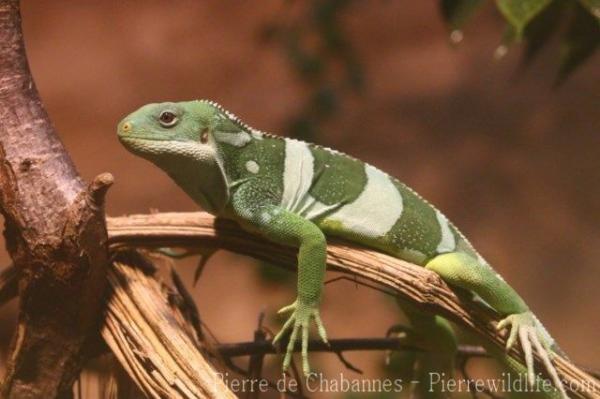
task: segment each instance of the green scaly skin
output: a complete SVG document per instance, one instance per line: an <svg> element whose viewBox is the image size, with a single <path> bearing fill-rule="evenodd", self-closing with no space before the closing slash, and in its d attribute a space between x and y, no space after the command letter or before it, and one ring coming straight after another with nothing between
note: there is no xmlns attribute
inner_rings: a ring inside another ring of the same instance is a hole
<svg viewBox="0 0 600 399"><path fill-rule="evenodd" d="M307 350L310 323L314 320L323 341L328 341L319 313L325 271L327 235L341 237L423 266L437 273L450 284L473 292L505 318L497 326L510 329L507 347L511 347L518 337L527 356L527 371L530 382L534 380L532 354L534 350L543 356L550 357L555 344L518 294L498 275L442 213L401 182L370 165L334 150L261 132L251 128L218 105L207 100L174 103L149 104L128 115L118 126L118 138L128 150L150 161L162 169L202 208L216 216L234 220L247 230L257 233L274 242L298 248L298 289L296 301L279 311L292 313L275 340L279 340L284 332L292 331L282 369L288 369L296 340L301 340L303 371L307 376L310 372ZM449 325L440 317L422 314L404 306L416 334L437 356L421 359L421 367L453 374L456 343ZM549 359L546 367L564 396L564 392ZM438 392L431 392L428 397L444 397Z"/></svg>

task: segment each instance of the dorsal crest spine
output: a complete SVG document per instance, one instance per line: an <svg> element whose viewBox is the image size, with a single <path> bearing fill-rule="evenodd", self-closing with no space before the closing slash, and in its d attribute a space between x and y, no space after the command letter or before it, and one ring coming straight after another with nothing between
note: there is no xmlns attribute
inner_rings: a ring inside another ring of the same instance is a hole
<svg viewBox="0 0 600 399"><path fill-rule="evenodd" d="M229 119L233 122L240 125L244 129L248 131L248 133L252 133L259 134L263 136L268 138L279 139L284 139L284 137L265 132L251 127L234 114L226 109L218 103L214 101L210 100L199 100L199 101L210 105L214 107L222 113Z"/></svg>

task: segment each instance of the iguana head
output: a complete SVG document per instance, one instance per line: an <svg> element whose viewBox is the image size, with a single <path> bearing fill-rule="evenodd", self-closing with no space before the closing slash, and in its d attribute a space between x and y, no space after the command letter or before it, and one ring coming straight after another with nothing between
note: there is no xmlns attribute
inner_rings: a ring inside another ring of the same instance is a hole
<svg viewBox="0 0 600 399"><path fill-rule="evenodd" d="M209 142L209 133L214 125L215 114L217 110L209 103L197 101L175 103L171 102L149 104L142 107L125 117L118 125L118 137L125 147L135 154L151 160L171 156L210 157L214 149Z"/></svg>
<svg viewBox="0 0 600 399"><path fill-rule="evenodd" d="M120 141L131 152L154 163L166 172L198 203L207 211L215 213L222 209L229 197L226 179L213 133L222 122L221 111L218 106L206 101L189 101L187 102L172 102L148 104L128 115L118 125L117 133Z"/></svg>

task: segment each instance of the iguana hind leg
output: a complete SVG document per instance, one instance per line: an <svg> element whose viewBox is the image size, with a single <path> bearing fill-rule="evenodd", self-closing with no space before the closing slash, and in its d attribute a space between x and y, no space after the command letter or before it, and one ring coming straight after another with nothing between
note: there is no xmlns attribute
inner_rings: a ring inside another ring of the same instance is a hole
<svg viewBox="0 0 600 399"><path fill-rule="evenodd" d="M509 332L506 348L510 349L518 339L524 352L526 361L525 371L529 385L533 386L537 380L534 370L533 351L537 352L544 361L546 371L563 398L568 398L554 366L551 361L553 354L552 349L553 341L519 295L488 265L465 253L459 252L452 252L436 256L426 264L426 268L435 272L451 285L471 291L480 297L504 318L497 325L498 329L508 328Z"/></svg>
<svg viewBox="0 0 600 399"><path fill-rule="evenodd" d="M449 322L442 317L424 312L407 302L398 300L399 305L411 323L411 329L405 332L406 344L424 349L424 351L417 353L414 374L414 379L416 383L413 388L413 393L419 398L434 399L447 398L451 396L440 381L452 379L454 375L457 341L453 330Z"/></svg>

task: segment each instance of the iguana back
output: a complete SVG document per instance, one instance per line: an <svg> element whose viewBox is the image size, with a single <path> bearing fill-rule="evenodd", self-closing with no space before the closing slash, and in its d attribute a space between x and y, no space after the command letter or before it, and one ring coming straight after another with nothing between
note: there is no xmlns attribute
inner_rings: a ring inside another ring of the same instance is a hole
<svg viewBox="0 0 600 399"><path fill-rule="evenodd" d="M483 261L467 240L448 220L443 214L402 182L371 165L340 152L313 144L263 133L244 125L240 127L250 136L242 145L225 141L221 143L225 172L231 182L249 179L254 179L265 187L270 187L273 200L286 210L293 212L317 224L327 235L341 237L385 252L405 260L422 265L439 254L460 251L464 252Z"/></svg>

